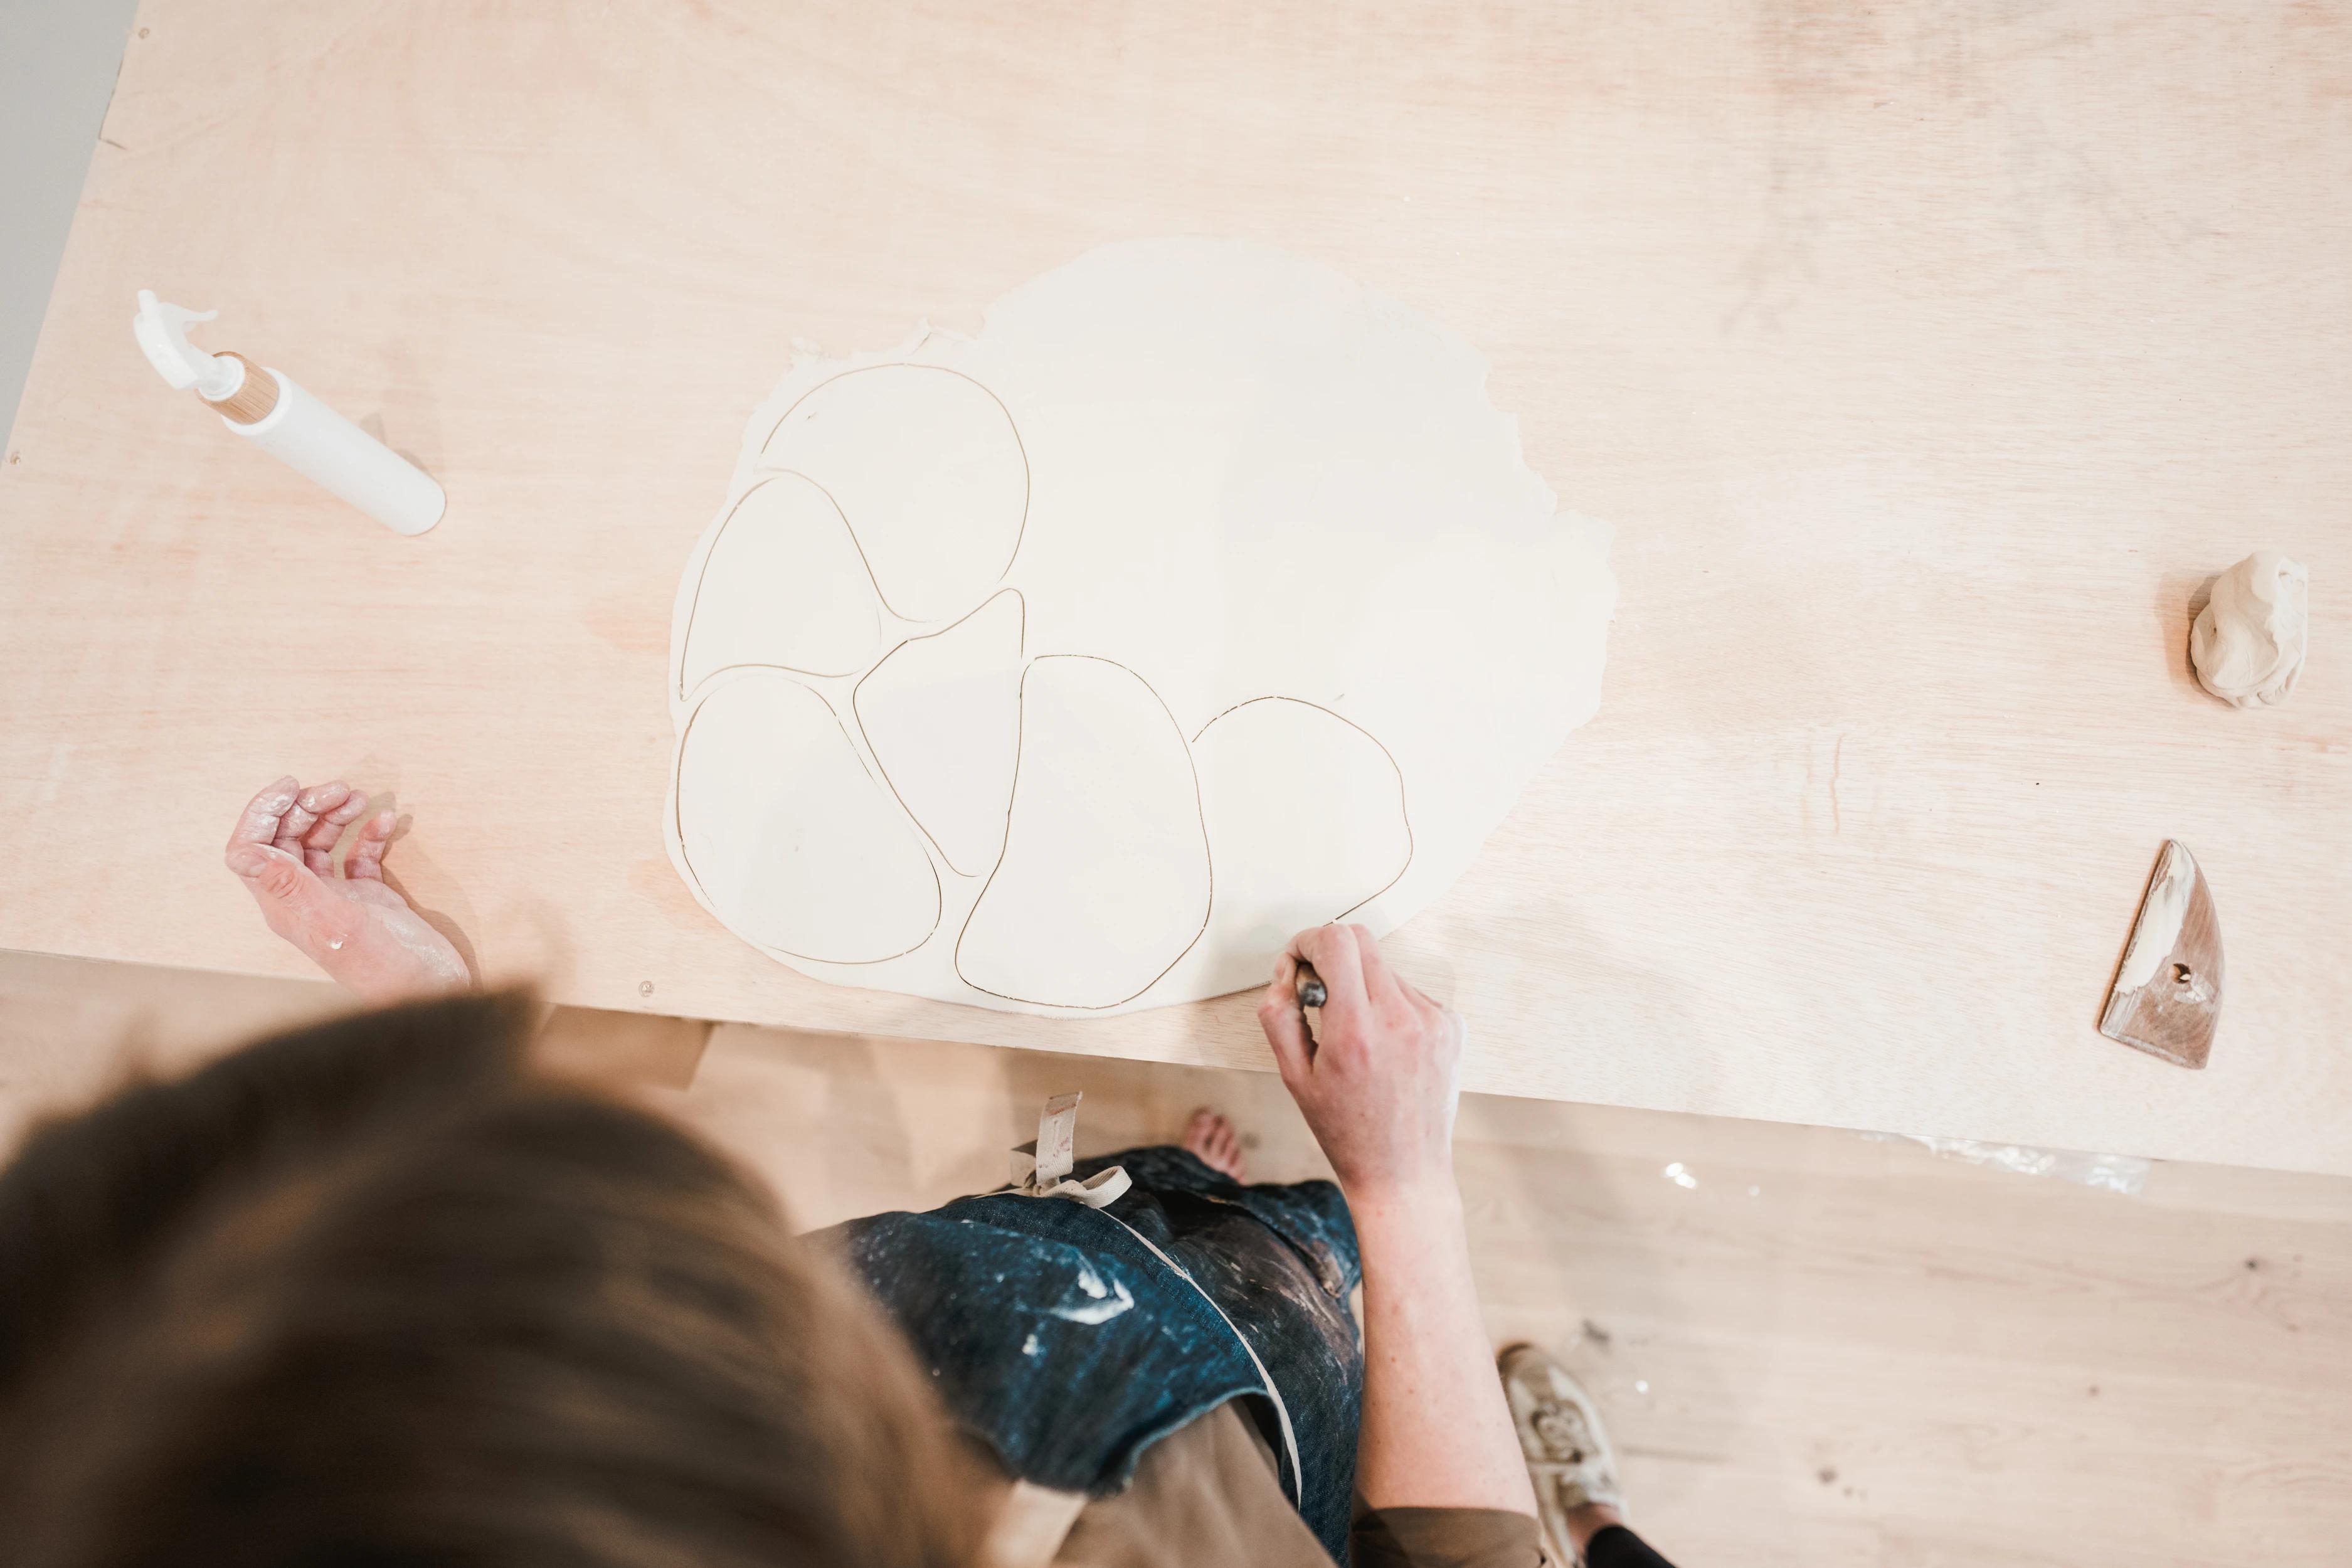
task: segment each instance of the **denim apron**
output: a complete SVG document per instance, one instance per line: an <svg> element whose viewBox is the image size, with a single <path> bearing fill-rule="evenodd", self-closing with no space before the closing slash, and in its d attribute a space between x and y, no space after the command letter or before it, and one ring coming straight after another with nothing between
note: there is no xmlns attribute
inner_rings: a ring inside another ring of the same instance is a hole
<svg viewBox="0 0 2352 1568"><path fill-rule="evenodd" d="M1354 1233L1342 1196L1329 1182L1243 1186L1177 1147L1150 1147L1083 1162L1069 1159L1067 1122L1055 1137L1055 1107L1075 1114L1075 1096L1052 1101L1030 1173L1020 1187L956 1201L929 1214L888 1213L849 1222L822 1234L903 1331L953 1416L992 1447L1015 1479L1053 1490L1106 1497L1125 1488L1146 1447L1227 1401L1241 1397L1276 1455L1283 1488L1335 1562L1345 1562L1362 1381L1362 1352L1348 1298L1361 1278Z"/></svg>

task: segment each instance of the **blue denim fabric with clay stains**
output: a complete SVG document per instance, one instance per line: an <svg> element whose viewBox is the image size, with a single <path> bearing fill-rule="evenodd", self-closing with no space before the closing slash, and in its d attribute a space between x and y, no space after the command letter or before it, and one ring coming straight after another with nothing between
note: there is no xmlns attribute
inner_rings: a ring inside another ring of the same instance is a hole
<svg viewBox="0 0 2352 1568"><path fill-rule="evenodd" d="M1356 1238L1343 1197L1331 1183L1240 1185L1181 1149L1163 1145L1078 1162L1076 1178L1123 1164L1134 1185L1105 1213L1069 1200L998 1193L959 1200L931 1213L877 1215L821 1232L903 1331L952 1415L992 1447L1013 1475L1041 1486L1105 1497L1124 1489L1148 1446L1238 1396L1276 1453L1285 1490L1336 1562L1345 1562L1361 1393L1362 1350L1347 1300L1361 1277ZM1287 1409L1303 1473L1294 1476L1264 1380L1234 1333L1237 1328L1265 1366ZM1192 1277L1198 1291L1137 1240L1140 1234Z"/></svg>

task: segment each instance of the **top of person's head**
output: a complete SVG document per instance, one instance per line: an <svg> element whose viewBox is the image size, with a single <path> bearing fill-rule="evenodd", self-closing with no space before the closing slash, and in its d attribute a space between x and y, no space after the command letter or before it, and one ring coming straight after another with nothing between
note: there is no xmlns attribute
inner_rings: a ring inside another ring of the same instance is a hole
<svg viewBox="0 0 2352 1568"><path fill-rule="evenodd" d="M953 1439L902 1342L826 1263L790 1236L772 1202L723 1159L656 1115L534 1074L524 1059L534 1005L509 994L445 1000L347 1018L260 1042L176 1082L140 1084L35 1132L0 1179L0 1539L16 1568L123 1568L149 1564L762 1564L927 1565L967 1560L971 1527Z"/></svg>

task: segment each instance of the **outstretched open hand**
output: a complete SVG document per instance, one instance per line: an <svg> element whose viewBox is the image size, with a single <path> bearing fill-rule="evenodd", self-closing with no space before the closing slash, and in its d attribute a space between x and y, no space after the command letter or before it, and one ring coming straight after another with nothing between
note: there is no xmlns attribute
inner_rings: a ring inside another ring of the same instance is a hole
<svg viewBox="0 0 2352 1568"><path fill-rule="evenodd" d="M304 787L289 775L264 787L242 811L226 848L226 865L251 890L271 931L301 951L334 980L370 1002L467 988L472 978L458 952L383 879L383 859L398 819L392 810L380 811L362 823L341 877L334 872L333 850L350 826L367 813L367 795L340 781Z"/></svg>

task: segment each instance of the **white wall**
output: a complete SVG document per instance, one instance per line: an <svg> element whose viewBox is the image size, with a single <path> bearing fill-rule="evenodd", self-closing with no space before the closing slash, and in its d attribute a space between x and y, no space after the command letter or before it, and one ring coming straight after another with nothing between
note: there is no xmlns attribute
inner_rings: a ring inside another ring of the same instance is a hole
<svg viewBox="0 0 2352 1568"><path fill-rule="evenodd" d="M0 0L0 419L12 426L53 281L110 96L137 0Z"/></svg>

